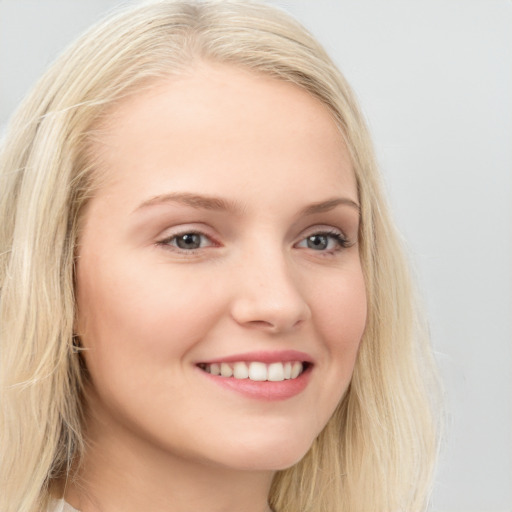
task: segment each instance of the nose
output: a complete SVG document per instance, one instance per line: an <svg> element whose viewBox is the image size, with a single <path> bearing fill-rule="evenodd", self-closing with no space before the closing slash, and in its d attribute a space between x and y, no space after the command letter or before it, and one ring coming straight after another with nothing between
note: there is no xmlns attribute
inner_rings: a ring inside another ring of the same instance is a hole
<svg viewBox="0 0 512 512"><path fill-rule="evenodd" d="M289 264L280 250L271 252L259 250L258 253L253 253L245 258L236 276L235 293L231 308L231 315L236 322L245 327L262 330L271 333L285 333L295 329L311 317L311 311L307 301L299 287L300 276L293 274Z"/></svg>

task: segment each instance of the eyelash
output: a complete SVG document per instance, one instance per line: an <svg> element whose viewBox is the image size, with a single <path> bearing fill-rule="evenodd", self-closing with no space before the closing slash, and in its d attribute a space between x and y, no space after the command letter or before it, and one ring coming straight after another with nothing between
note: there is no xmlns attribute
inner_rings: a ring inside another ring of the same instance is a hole
<svg viewBox="0 0 512 512"><path fill-rule="evenodd" d="M220 246L211 237L199 231L190 230L174 234L162 240L156 242L156 245L185 255L192 256L198 252L206 248ZM341 232L334 230L325 230L323 231L314 232L301 239L295 246L297 246L302 243L308 243L308 239L315 237L325 237L334 240L336 247L326 250L320 250L310 249L316 252L330 255L344 249L351 247L354 244L348 240ZM177 240L188 235L199 236L204 240L206 237L211 243L205 247L201 247L190 249L184 249L177 246Z"/></svg>
<svg viewBox="0 0 512 512"><path fill-rule="evenodd" d="M192 249L184 249L177 246L173 242L177 242L177 240L188 235L197 236L201 237L203 239L208 239L211 243L207 247L214 247L219 245L209 236L203 233L198 231L191 230L189 231L183 231L183 232L174 234L161 240L155 244L169 250L172 250L181 254L188 255L193 255L206 247L201 247Z"/></svg>
<svg viewBox="0 0 512 512"><path fill-rule="evenodd" d="M307 243L307 241L314 237L324 237L328 238L333 239L336 245L335 247L329 250L320 250L316 252L327 254L331 254L343 249L349 248L353 245L342 233L336 230L325 230L323 231L314 232L303 238L299 243Z"/></svg>

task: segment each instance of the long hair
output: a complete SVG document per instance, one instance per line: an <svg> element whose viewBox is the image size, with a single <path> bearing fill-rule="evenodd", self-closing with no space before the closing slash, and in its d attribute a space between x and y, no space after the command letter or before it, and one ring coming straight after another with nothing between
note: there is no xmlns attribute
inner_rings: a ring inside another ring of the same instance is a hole
<svg viewBox="0 0 512 512"><path fill-rule="evenodd" d="M360 248L368 300L368 317L351 384L328 424L299 463L275 474L269 499L275 512L412 512L426 509L437 445L436 380L429 343L417 306L404 257L381 190L370 138L350 87L320 45L303 27L279 9L252 0L184 1L163 0L136 7L112 16L89 31L61 55L28 96L11 121L0 151L0 508L4 512L40 512L48 506L52 482L67 475L83 453L82 422L83 369L73 344L74 304L74 258L83 208L94 193L96 163L90 149L98 124L121 99L162 78L179 74L200 60L229 64L295 84L320 100L329 110L346 141L356 176L361 207Z"/></svg>

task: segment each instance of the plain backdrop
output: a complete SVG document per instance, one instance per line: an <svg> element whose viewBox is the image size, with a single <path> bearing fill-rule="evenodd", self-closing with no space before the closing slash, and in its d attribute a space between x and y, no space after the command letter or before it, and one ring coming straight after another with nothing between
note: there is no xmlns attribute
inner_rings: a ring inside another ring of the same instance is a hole
<svg viewBox="0 0 512 512"><path fill-rule="evenodd" d="M447 426L431 509L436 512L512 512L512 34L512 1L500 0L274 0L301 20L322 42L355 89L371 129L394 214L414 264L427 309L435 351L444 380L447 409ZM34 81L64 47L94 21L121 2L114 0L0 0L0 130L4 129L10 115Z"/></svg>

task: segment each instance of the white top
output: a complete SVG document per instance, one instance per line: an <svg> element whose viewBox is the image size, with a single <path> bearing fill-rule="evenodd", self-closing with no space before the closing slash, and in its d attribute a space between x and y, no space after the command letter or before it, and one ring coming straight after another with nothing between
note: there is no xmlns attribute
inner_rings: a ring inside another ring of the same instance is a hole
<svg viewBox="0 0 512 512"><path fill-rule="evenodd" d="M79 512L79 511L71 506L62 499L58 500L53 500L50 505L48 512Z"/></svg>

